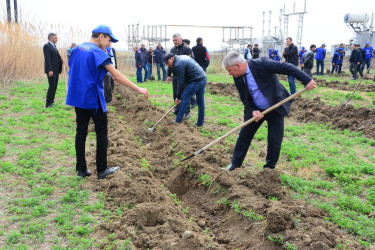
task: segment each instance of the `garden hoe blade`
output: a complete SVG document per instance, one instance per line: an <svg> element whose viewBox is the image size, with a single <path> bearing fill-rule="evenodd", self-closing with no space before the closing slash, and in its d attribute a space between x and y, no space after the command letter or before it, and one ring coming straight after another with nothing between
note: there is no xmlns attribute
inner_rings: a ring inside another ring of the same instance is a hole
<svg viewBox="0 0 375 250"><path fill-rule="evenodd" d="M181 160L180 162L193 158L193 157L198 155L207 149L216 144L235 132L244 127L255 121L257 117L253 117L227 133L199 150L191 155ZM263 111L260 115L264 115L277 108L287 102L302 94L302 93L308 89L305 88L292 95L267 109Z"/></svg>
<svg viewBox="0 0 375 250"><path fill-rule="evenodd" d="M369 72L370 68L372 68L373 64L374 66L375 59L371 64L369 68L368 67L367 71L360 80L353 92L349 98L350 99L346 99L343 104L345 105L349 104L356 91L364 78Z"/></svg>
<svg viewBox="0 0 375 250"><path fill-rule="evenodd" d="M153 127L147 129L151 132L156 128L156 127L167 115L169 113L176 107L181 103L179 102L176 104L163 115L159 120L159 121L156 122L153 126Z"/></svg>

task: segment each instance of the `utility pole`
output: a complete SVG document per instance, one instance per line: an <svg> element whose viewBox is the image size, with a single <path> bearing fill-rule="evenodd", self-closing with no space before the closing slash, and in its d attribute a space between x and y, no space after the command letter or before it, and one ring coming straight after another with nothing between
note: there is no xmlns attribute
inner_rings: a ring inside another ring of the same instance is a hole
<svg viewBox="0 0 375 250"><path fill-rule="evenodd" d="M7 20L9 24L11 21L11 11L10 0L6 0L7 15Z"/></svg>
<svg viewBox="0 0 375 250"><path fill-rule="evenodd" d="M18 13L17 0L14 0L14 19L15 23L18 23Z"/></svg>

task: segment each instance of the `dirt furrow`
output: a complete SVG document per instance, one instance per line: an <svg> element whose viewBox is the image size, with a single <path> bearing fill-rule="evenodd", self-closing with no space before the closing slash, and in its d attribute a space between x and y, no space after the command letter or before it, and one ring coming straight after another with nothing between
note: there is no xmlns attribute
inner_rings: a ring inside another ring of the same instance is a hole
<svg viewBox="0 0 375 250"><path fill-rule="evenodd" d="M109 113L109 164L122 166L121 172L99 182L91 177L84 187L104 192L110 210L117 211L120 207L124 213L111 217L111 222L102 222L95 235L99 239L113 232L118 246L129 238L136 249L203 249L207 248L226 249L279 249L283 246L272 243L267 237L271 232L275 235L283 234L283 241L293 244L299 249L334 248L338 240L342 242L349 237L324 219L325 213L300 201L293 200L281 185L280 171L270 171L253 172L242 170L229 172L219 169L229 163L231 154L222 147L215 147L183 164L178 162L184 154L192 153L209 142L209 138L202 138L198 130L186 124L173 125L173 117L169 117L153 132L148 131L144 123L146 119L156 121L164 113L140 98L132 91L124 88L118 88L117 93L122 97L116 99L112 104L116 109L116 114ZM87 152L93 163L95 151L93 147ZM185 231L193 232L189 238L181 239ZM358 243L353 242L350 248L361 248ZM89 169L95 169L91 162ZM123 120L118 119L123 115Z"/></svg>

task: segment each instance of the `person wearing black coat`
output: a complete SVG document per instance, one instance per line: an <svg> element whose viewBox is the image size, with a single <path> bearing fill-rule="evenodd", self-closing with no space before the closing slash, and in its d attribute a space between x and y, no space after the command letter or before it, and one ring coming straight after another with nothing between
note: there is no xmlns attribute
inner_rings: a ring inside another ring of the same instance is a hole
<svg viewBox="0 0 375 250"><path fill-rule="evenodd" d="M356 80L357 78L357 72L360 65L362 61L362 57L361 52L357 49L357 45L355 44L352 45L352 50L351 55L349 59L350 65L349 69L352 74L353 80Z"/></svg>
<svg viewBox="0 0 375 250"><path fill-rule="evenodd" d="M56 44L58 40L56 33L48 33L48 41L43 47L44 58L45 64L45 72L47 75L49 86L47 93L46 102L46 108L54 107L54 101L58 83L59 75L62 71L63 61L57 49Z"/></svg>
<svg viewBox="0 0 375 250"><path fill-rule="evenodd" d="M299 55L297 46L293 44L293 41L291 37L287 37L289 38L286 38L286 42L287 48L286 46L283 52L283 56L285 57L286 62L295 65L293 66L298 66ZM295 77L290 75L288 75L288 80L290 89L290 93L293 94L296 92L296 88Z"/></svg>
<svg viewBox="0 0 375 250"><path fill-rule="evenodd" d="M268 145L267 150L266 163L263 168L267 168L274 169L279 157L283 137L284 127L284 117L289 113L291 102L286 103L265 115L261 115L262 111L276 104L289 96L289 94L284 87L279 81L276 74L290 75L296 77L309 90L316 88L316 83L312 78L292 64L279 62L270 60L265 57L249 60L245 60L242 55L234 51L230 51L223 60L223 66L233 78L241 100L244 106L244 122L256 116L256 121L242 128L236 143L231 163L226 169L230 171L241 166L248 150L251 142L255 134L265 119L268 124Z"/></svg>

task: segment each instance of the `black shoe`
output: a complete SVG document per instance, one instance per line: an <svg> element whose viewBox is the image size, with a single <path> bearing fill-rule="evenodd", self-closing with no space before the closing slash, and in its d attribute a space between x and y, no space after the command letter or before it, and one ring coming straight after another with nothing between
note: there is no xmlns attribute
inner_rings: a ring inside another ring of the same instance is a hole
<svg viewBox="0 0 375 250"><path fill-rule="evenodd" d="M263 166L263 169L275 169L275 167L267 166Z"/></svg>
<svg viewBox="0 0 375 250"><path fill-rule="evenodd" d="M191 117L190 113L185 113L185 117L186 119L190 119Z"/></svg>
<svg viewBox="0 0 375 250"><path fill-rule="evenodd" d="M112 167L108 168L108 166L105 171L101 172L98 172L98 179L103 179L107 177L105 176L107 176L114 173L115 172L121 169L120 168L119 166L118 166L114 166L116 167Z"/></svg>
<svg viewBox="0 0 375 250"><path fill-rule="evenodd" d="M49 104L51 105L46 105L46 108L50 108L54 107L54 104Z"/></svg>
<svg viewBox="0 0 375 250"><path fill-rule="evenodd" d="M227 170L232 171L237 168L239 168L231 164L230 163L227 167L223 168L220 169L225 170Z"/></svg>
<svg viewBox="0 0 375 250"><path fill-rule="evenodd" d="M82 178L86 177L91 176L91 171L89 170L85 170L87 171L78 171L77 173L77 177L84 177Z"/></svg>

